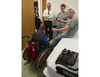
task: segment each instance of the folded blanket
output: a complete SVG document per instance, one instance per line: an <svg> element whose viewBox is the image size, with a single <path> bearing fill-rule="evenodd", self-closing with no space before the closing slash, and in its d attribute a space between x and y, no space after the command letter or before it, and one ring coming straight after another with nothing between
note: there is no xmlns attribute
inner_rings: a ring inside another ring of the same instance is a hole
<svg viewBox="0 0 100 77"><path fill-rule="evenodd" d="M56 67L57 73L61 74L67 77L67 76L70 77L78 77L78 53L75 52L70 50L64 49L58 57L55 63L56 65Z"/></svg>

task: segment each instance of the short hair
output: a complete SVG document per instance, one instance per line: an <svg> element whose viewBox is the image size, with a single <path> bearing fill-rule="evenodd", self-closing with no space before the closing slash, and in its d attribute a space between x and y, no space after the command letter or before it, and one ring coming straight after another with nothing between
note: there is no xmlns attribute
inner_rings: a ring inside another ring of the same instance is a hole
<svg viewBox="0 0 100 77"><path fill-rule="evenodd" d="M51 3L50 2L46 3L49 4L51 7Z"/></svg>
<svg viewBox="0 0 100 77"><path fill-rule="evenodd" d="M39 29L39 31L44 31L45 29L45 27L44 26L40 26Z"/></svg>
<svg viewBox="0 0 100 77"><path fill-rule="evenodd" d="M38 7L34 7L34 12L35 12L37 8L38 11Z"/></svg>
<svg viewBox="0 0 100 77"><path fill-rule="evenodd" d="M67 8L66 7L66 5L65 4L61 4L60 8L61 7Z"/></svg>
<svg viewBox="0 0 100 77"><path fill-rule="evenodd" d="M67 10L67 12L71 13L71 12L75 14L75 11L74 10L70 8L70 9Z"/></svg>

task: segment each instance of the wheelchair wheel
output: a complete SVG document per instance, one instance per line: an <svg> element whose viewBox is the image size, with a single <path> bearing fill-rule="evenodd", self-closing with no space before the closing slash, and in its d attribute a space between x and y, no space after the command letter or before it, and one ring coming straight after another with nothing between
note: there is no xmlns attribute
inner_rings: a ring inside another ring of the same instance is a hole
<svg viewBox="0 0 100 77"><path fill-rule="evenodd" d="M26 47L24 51L23 54L23 59L25 60L29 60L29 58L27 56L27 50L26 49L27 49Z"/></svg>
<svg viewBox="0 0 100 77"><path fill-rule="evenodd" d="M36 60L35 64L35 68L38 70L40 67L44 65L48 56L48 50L46 49L44 49L39 55Z"/></svg>

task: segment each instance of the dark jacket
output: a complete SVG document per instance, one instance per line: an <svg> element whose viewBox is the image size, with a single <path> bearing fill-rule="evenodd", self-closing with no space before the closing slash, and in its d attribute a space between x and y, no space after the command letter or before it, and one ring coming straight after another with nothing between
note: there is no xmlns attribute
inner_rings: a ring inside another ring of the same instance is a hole
<svg viewBox="0 0 100 77"><path fill-rule="evenodd" d="M46 42L45 43L44 38L47 36L45 35L44 34L42 31L38 31L38 32L33 33L32 37L32 41L35 42L39 41L39 47L41 47L42 48Z"/></svg>
<svg viewBox="0 0 100 77"><path fill-rule="evenodd" d="M42 23L40 19L38 14L35 14L35 24L41 24Z"/></svg>

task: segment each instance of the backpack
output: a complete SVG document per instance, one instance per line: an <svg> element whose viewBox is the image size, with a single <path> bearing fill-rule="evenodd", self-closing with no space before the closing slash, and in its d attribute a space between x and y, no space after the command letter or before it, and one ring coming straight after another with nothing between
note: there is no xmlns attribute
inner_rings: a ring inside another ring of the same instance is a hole
<svg viewBox="0 0 100 77"><path fill-rule="evenodd" d="M33 60L36 60L38 56L38 51L36 47L32 42L27 48L27 57Z"/></svg>

